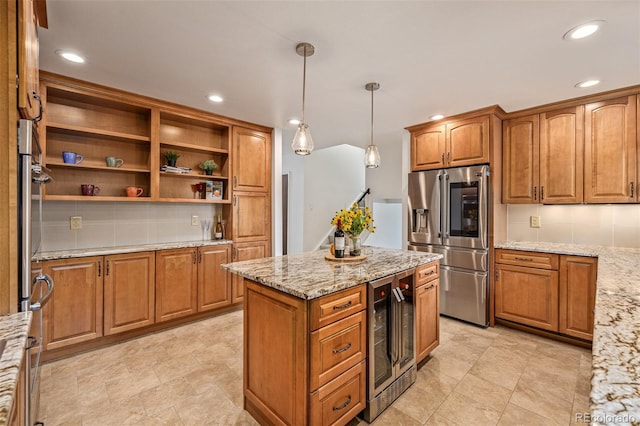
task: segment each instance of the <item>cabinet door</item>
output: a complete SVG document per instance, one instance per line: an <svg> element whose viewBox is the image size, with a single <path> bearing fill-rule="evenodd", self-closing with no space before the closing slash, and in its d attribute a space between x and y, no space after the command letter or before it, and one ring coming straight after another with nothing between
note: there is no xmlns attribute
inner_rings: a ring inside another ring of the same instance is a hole
<svg viewBox="0 0 640 426"><path fill-rule="evenodd" d="M591 341L593 336L596 280L597 258L569 256L561 256L559 276L560 283L559 306L559 332Z"/></svg>
<svg viewBox="0 0 640 426"><path fill-rule="evenodd" d="M495 268L497 272L495 294L495 317L551 331L558 331L558 272L553 270L520 267L516 266L497 264Z"/></svg>
<svg viewBox="0 0 640 426"><path fill-rule="evenodd" d="M233 132L233 189L239 191L249 191L268 192L270 188L271 172L271 139L270 134L249 129L234 127Z"/></svg>
<svg viewBox="0 0 640 426"><path fill-rule="evenodd" d="M540 120L540 201L545 204L560 203L581 203L583 199L583 158L584 136L583 128L584 116L583 105L559 110L541 113Z"/></svg>
<svg viewBox="0 0 640 426"><path fill-rule="evenodd" d="M270 198L268 194L256 193L235 193L233 201L233 215L232 238L234 242L239 242L254 241L270 239L271 230L270 225L271 210L270 205Z"/></svg>
<svg viewBox="0 0 640 426"><path fill-rule="evenodd" d="M445 159L444 155L445 149L445 125L441 125L431 127L412 133L411 138L411 167L412 171L435 169L441 168L445 166Z"/></svg>
<svg viewBox="0 0 640 426"><path fill-rule="evenodd" d="M233 249L234 253L233 257L233 261L241 261L262 258L270 255L269 243L265 241L260 242L246 243L235 244ZM237 274L233 274L232 291L232 303L237 303L242 301L244 296L244 285L243 278Z"/></svg>
<svg viewBox="0 0 640 426"><path fill-rule="evenodd" d="M217 246L201 247L198 251L198 311L205 311L225 306L231 304L231 273L221 269L220 264L231 262L231 249L230 245L219 245Z"/></svg>
<svg viewBox="0 0 640 426"><path fill-rule="evenodd" d="M511 119L504 122L503 127L503 177L502 202L506 204L527 203L538 203L539 171L539 115L534 115Z"/></svg>
<svg viewBox="0 0 640 426"><path fill-rule="evenodd" d="M71 259L45 262L43 270L52 278L55 286L52 296L44 307L45 324L43 328L44 340L44 350L50 350L94 339L103 335L103 278L102 274L103 266L103 257L87 257L80 259Z"/></svg>
<svg viewBox="0 0 640 426"><path fill-rule="evenodd" d="M18 94L18 108L22 118L31 119L38 117L40 113L40 103L35 97L39 91L39 44L37 30L38 25L36 13L34 7L34 0L18 0L18 25L19 29L18 36L18 77L19 81Z"/></svg>
<svg viewBox="0 0 640 426"><path fill-rule="evenodd" d="M439 280L437 279L415 289L415 300L416 330L416 361L419 362L426 358L439 344Z"/></svg>
<svg viewBox="0 0 640 426"><path fill-rule="evenodd" d="M636 96L630 96L589 104L585 108L585 158L584 201L588 203L629 203L637 201L636 164Z"/></svg>
<svg viewBox="0 0 640 426"><path fill-rule="evenodd" d="M176 249L156 252L156 321L159 322L189 315L196 312L197 281L197 256L196 249Z"/></svg>
<svg viewBox="0 0 640 426"><path fill-rule="evenodd" d="M104 296L104 335L110 335L146 326L154 323L155 291L155 252L141 252L137 253L113 255L105 257Z"/></svg>
<svg viewBox="0 0 640 426"><path fill-rule="evenodd" d="M446 126L446 146L445 161L448 167L453 167L485 163L489 163L489 146L490 140L489 136L490 116L483 116L449 123Z"/></svg>

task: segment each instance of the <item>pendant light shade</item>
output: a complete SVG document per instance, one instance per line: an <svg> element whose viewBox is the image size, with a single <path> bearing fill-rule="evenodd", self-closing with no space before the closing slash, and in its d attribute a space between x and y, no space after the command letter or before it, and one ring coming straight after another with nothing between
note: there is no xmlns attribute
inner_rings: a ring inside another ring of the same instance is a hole
<svg viewBox="0 0 640 426"><path fill-rule="evenodd" d="M381 160L379 152L377 147L373 143L373 92L379 89L380 85L381 84L374 82L365 85L365 89L371 92L371 124L370 143L367 148L365 153L365 157L364 161L367 168L376 168L380 166Z"/></svg>
<svg viewBox="0 0 640 426"><path fill-rule="evenodd" d="M299 43L296 47L296 52L304 58L303 67L303 80L302 103L302 119L299 124L292 142L292 148L295 154L302 155L308 155L313 151L314 147L313 140L308 126L305 122L304 116L305 110L306 69L306 60L307 56L311 56L314 54L315 50L314 46L308 43Z"/></svg>

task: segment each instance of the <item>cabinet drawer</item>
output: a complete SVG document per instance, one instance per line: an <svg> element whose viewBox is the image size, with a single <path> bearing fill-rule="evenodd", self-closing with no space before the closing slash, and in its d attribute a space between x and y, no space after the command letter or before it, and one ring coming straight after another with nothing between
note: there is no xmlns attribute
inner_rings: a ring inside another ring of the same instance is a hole
<svg viewBox="0 0 640 426"><path fill-rule="evenodd" d="M314 426L319 425L345 424L365 408L365 390L366 362L364 360L349 370L310 395L310 424Z"/></svg>
<svg viewBox="0 0 640 426"><path fill-rule="evenodd" d="M496 263L506 264L525 267L558 270L559 256L555 254L535 252L512 250L496 249Z"/></svg>
<svg viewBox="0 0 640 426"><path fill-rule="evenodd" d="M310 342L310 389L314 390L328 382L365 358L366 354L366 311L362 311L311 333Z"/></svg>
<svg viewBox="0 0 640 426"><path fill-rule="evenodd" d="M439 262L433 262L428 264L420 266L416 270L415 274L416 280L415 287L421 286L439 277Z"/></svg>
<svg viewBox="0 0 640 426"><path fill-rule="evenodd" d="M310 329L315 330L360 311L366 309L366 287L363 283L362 285L332 294L313 300L310 307Z"/></svg>

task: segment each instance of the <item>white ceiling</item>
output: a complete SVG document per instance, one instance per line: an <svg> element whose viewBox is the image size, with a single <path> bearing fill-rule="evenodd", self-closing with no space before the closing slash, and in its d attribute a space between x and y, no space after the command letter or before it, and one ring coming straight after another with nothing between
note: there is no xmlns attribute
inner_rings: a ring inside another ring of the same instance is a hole
<svg viewBox="0 0 640 426"><path fill-rule="evenodd" d="M42 69L285 130L285 136L294 132L287 119L301 116L303 58L295 53L296 43L304 41L314 44L317 53L307 59L306 117L317 148L344 143L365 147L370 134L370 94L363 85L374 80L382 85L375 93L375 143L382 144L400 142L404 127L427 121L433 113L454 114L499 103L507 112L564 99L640 84L640 1L378 1L333 1L47 0L49 29L40 29L40 61ZM563 34L574 26L595 19L607 21L600 31L586 40L564 41ZM65 48L76 50L88 59L84 65L67 63L53 52ZM576 89L574 83L596 77L603 83L591 89ZM220 93L226 101L216 105L205 99L209 93Z"/></svg>

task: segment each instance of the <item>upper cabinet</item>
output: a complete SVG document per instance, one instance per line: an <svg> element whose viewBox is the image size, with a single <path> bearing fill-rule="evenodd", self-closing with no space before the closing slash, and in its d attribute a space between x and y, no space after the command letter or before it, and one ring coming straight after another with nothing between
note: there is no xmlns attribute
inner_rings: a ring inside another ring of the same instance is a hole
<svg viewBox="0 0 640 426"><path fill-rule="evenodd" d="M40 103L37 98L39 93L39 46L37 29L38 25L38 20L34 5L34 0L20 0L17 2L18 8L18 107L22 118L29 119L33 119L39 117L40 113Z"/></svg>
<svg viewBox="0 0 640 426"><path fill-rule="evenodd" d="M638 97L639 86L522 111L512 114L503 124L503 174L502 203L523 203L564 204L589 203L634 203L640 200L637 194L638 172Z"/></svg>
<svg viewBox="0 0 640 426"><path fill-rule="evenodd" d="M240 127L233 127L233 187L234 191L268 192L271 184L271 137L269 133L254 130Z"/></svg>
<svg viewBox="0 0 640 426"><path fill-rule="evenodd" d="M411 134L411 170L416 171L490 163L492 147L495 141L500 141L500 119L496 114L501 114L502 110L496 106L453 117L442 121L425 123L407 128ZM494 130L494 126L499 128Z"/></svg>
<svg viewBox="0 0 640 426"><path fill-rule="evenodd" d="M637 201L636 154L637 149L636 136L637 125L636 121L637 95L586 104L585 111L585 201L592 203L628 203Z"/></svg>

